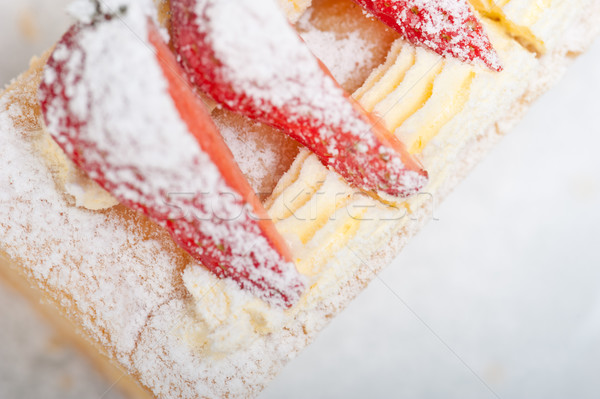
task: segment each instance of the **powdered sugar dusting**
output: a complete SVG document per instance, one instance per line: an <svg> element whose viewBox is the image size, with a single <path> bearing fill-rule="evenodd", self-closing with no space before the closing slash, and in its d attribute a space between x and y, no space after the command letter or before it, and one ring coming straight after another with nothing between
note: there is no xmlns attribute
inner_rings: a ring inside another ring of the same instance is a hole
<svg viewBox="0 0 600 399"><path fill-rule="evenodd" d="M221 110L211 114L214 121L238 164L259 198L263 200L270 196L280 177L287 171L298 151L298 144L283 133L267 125L252 121L244 117L225 110Z"/></svg>
<svg viewBox="0 0 600 399"><path fill-rule="evenodd" d="M166 233L139 215L122 207L115 207L105 212L91 212L71 206L56 189L52 180L52 170L45 164L34 143L46 135L41 130L35 96L38 80L37 73L23 77L0 98L0 157L2 164L0 171L0 249L20 264L31 282L62 303L75 324L85 324L88 333L160 397L193 398L253 397L284 364L311 341L320 330L356 296L384 265L388 263L431 214L430 201L424 201L410 219L420 220L393 233L386 232L373 239L361 229L352 245L365 263L360 262L353 253L338 253L323 266L333 271L330 285L317 284L314 291L321 290L310 304L302 304L300 312L283 328L222 359L210 358L183 339L180 331L198 324L197 319L184 317L190 298L181 285L181 270L193 261L175 246ZM452 169L437 193L444 197L457 182L505 132L493 126L482 134L478 129L463 130L459 125L451 136L458 144L445 149L452 151ZM548 72L563 67L569 50L581 51L579 41L574 48L569 34L562 47L543 57L535 75L523 78L519 85L539 89L537 79L547 83ZM519 115L525 105L518 101L518 93L511 91L515 80L511 80L508 87L497 88L498 77L489 77L492 86L485 86L488 103L517 104ZM496 120L515 119L513 106L509 115L503 112L492 117L469 110L465 120L484 120L491 125ZM586 26L593 26L597 20L590 17ZM520 66L512 63L520 73ZM436 157L433 147L431 157Z"/></svg>
<svg viewBox="0 0 600 399"><path fill-rule="evenodd" d="M472 9L467 0L354 0L375 16L395 29L408 40L416 44L427 47L444 56L453 56L463 61L477 61L483 63L493 70L500 71L502 67L498 55L494 50L481 25L475 16Z"/></svg>
<svg viewBox="0 0 600 399"><path fill-rule="evenodd" d="M318 30L309 22L313 9L308 9L299 20L297 26L302 30L301 37L316 57L322 61L329 69L333 76L342 86L356 75L356 71L365 68L370 62L373 57L372 53L376 45L362 38L358 31L350 31L342 38L338 38L335 32L326 32ZM354 62L340 62L343 60L351 60Z"/></svg>
<svg viewBox="0 0 600 399"><path fill-rule="evenodd" d="M0 102L0 132L2 143L1 155L3 166L0 170L0 229L2 233L2 251L25 265L24 273L39 286L56 294L62 307L71 311L83 327L117 359L129 368L129 355L135 348L138 335L153 309L169 298L180 294L173 289L177 280L177 271L187 262L177 258L174 244L160 234L150 232L148 222L134 213L126 211L120 206L104 212L92 212L70 205L56 189L50 173L34 143L44 139L46 133L34 126L14 126L14 121L32 110L10 103L15 99L6 95Z"/></svg>
<svg viewBox="0 0 600 399"><path fill-rule="evenodd" d="M317 154L323 163L339 173L349 182L365 190L390 197L402 197L416 193L426 180L426 174L417 167L409 168L404 161L409 155L402 156L387 145L374 131L371 121L355 106L332 78L323 71L319 63L290 26L273 0L242 1L190 0L173 1L173 41L182 59L183 65L201 88L229 108L282 129Z"/></svg>
<svg viewBox="0 0 600 399"><path fill-rule="evenodd" d="M245 95L254 104L247 104L255 109L265 107L278 108L287 107L291 117L299 118L311 111L324 126L339 126L345 130L356 132L367 145L373 141L373 137L369 134L370 126L363 120L355 117L354 110L346 100L344 94L334 81L323 73L317 61L287 22L276 5L272 0L240 1L231 1L199 0L196 6L198 28L205 31L217 58L223 62L223 68L220 72L232 85L233 89L240 96ZM334 131L330 129L323 131L324 139L333 139ZM258 25L262 29L252 29ZM237 105L231 102L232 107Z"/></svg>
<svg viewBox="0 0 600 399"><path fill-rule="evenodd" d="M125 205L144 213L169 230L180 245L219 276L231 276L258 295L278 305L297 300L303 287L292 263L286 263L261 232L252 210L226 182L208 154L202 150L180 116L168 92L168 84L148 39L148 11L142 2L125 2L117 9L124 10L118 18L101 18L92 25L74 27L57 46L49 62L40 91L48 129L71 158Z"/></svg>

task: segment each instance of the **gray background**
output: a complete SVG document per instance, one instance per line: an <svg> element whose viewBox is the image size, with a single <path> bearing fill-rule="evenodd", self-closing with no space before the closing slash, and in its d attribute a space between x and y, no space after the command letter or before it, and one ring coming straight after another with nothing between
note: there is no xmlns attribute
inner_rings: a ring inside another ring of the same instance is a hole
<svg viewBox="0 0 600 399"><path fill-rule="evenodd" d="M595 153L600 144L598 117L600 113L600 41L589 52L577 60L561 83L537 102L528 115L442 206L437 207L434 220L410 243L401 255L267 388L261 398L362 398L366 397L455 398L596 398L600 396L600 222L600 157ZM104 381L83 358L38 318L31 307L8 287L0 283L0 398L76 398L80 399L119 398L110 381ZM30 55L39 53L59 37L69 20L61 10L67 0L0 0L0 86L26 68Z"/></svg>

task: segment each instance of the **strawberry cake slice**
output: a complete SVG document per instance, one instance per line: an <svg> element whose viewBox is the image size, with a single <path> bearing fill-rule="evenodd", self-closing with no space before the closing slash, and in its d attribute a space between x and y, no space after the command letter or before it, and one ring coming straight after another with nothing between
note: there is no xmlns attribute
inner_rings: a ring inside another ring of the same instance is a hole
<svg viewBox="0 0 600 399"><path fill-rule="evenodd" d="M431 216L432 200L441 201L555 77L575 54L584 50L596 33L599 7L583 0L567 14L557 2L534 6L530 0L507 0L496 9L483 1L467 1L235 0L77 0L69 10L79 19L52 50L37 60L0 95L0 234L1 273L36 301L43 300L45 311L64 333L72 336L131 397L190 398L254 397L388 263ZM532 18L517 18L514 11L520 5Z"/></svg>

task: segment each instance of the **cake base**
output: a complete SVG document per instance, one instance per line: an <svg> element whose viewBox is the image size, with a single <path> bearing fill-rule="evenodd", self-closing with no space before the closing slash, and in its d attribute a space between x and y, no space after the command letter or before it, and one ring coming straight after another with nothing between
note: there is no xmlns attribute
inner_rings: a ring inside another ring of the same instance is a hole
<svg viewBox="0 0 600 399"><path fill-rule="evenodd" d="M431 204L424 204L412 214L417 220L390 238L388 243L364 259L364 263L370 267L362 267L354 274L339 282L340 288L322 306L314 310L318 324L309 332L303 331L300 324L294 325L292 330L274 332L270 339L269 352L264 353L263 363L259 364L240 380L245 384L232 394L242 397L256 395L268 380L274 376L288 359L313 340L319 330L369 283L378 271L388 263L402 248L406 243L431 217ZM590 34L586 42L580 34L572 36L578 40L565 40L565 45L543 57L535 80L530 82L529 88L509 114L492 128L464 144L459 157L460 161L453 165L452 173L436 193L436 200L441 201L489 150L510 128L519 118L531 102L556 80L573 57L585 48L591 38ZM156 334L152 320L158 314L168 320L164 314L171 310L162 302L148 317L148 328L136 343L141 345L134 354L139 357L148 354L142 350L150 350ZM61 314L67 313L74 314L74 309L66 310L56 306L56 300L41 294L39 297L31 296L33 301L43 301L49 304L44 310L57 317L50 317L53 322L63 326L67 333L73 332L73 326L61 319ZM158 355L156 359L166 363L144 372L158 385L162 382L167 385L174 380L174 376L163 376L160 371L168 371L168 363ZM181 385L171 387L170 397L191 397L191 387L185 387ZM246 359L240 357L244 353L237 357L232 357L232 361L238 368L247 367L246 362L252 362L260 357L254 353ZM82 341L83 346L93 354L99 351L96 345L90 345L80 334L73 337ZM29 278L21 275L21 282L12 284L26 291L30 289ZM212 384L208 378L202 381L192 381L208 388ZM587 27L594 26L594 18L590 17L589 21L582 21L582 25ZM121 372L109 362L104 362L112 372L117 371L116 377ZM217 391L227 392L228 387L222 386L209 393L213 397ZM149 359L142 359L137 363L145 366L152 363ZM270 348L275 345L287 347L284 352ZM218 375L219 382L229 382L232 376L228 376L222 381L223 375ZM158 352L162 349L166 352L170 349L168 341L164 348L154 348ZM17 266L3 269L12 271L25 269ZM135 362L138 358L122 360ZM16 281L20 279L8 276ZM281 356L285 352L289 357ZM169 388L159 387L164 390Z"/></svg>
<svg viewBox="0 0 600 399"><path fill-rule="evenodd" d="M85 356L91 361L94 366L109 382L114 384L111 388L118 389L127 397L133 399L151 399L155 397L150 391L143 387L131 376L117 364L104 355L102 351L90 342L76 325L63 316L62 312L58 311L49 298L42 292L32 287L28 281L11 262L8 258L0 253L0 279L24 296L41 316L56 329L58 335L66 341L71 343Z"/></svg>

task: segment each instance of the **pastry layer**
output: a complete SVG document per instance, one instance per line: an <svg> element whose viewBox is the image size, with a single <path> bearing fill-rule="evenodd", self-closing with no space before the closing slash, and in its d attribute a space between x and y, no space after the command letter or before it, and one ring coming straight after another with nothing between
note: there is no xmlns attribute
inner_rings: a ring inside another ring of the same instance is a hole
<svg viewBox="0 0 600 399"><path fill-rule="evenodd" d="M7 167L0 170L0 228L2 232L0 247L19 267L26 279L75 324L81 326L84 334L157 395L172 398L219 397L253 397L284 364L314 338L317 332L354 297L430 217L432 206L442 199L513 123L531 101L556 78L571 54L581 51L589 41L595 27L594 15L587 11L569 22L568 34L538 59L501 33L493 41L503 55L519 65L507 71L505 77L476 69L465 70L445 60L431 83L430 93L408 111L390 101L391 112L405 113L396 134L429 138L418 148L433 179L426 193L411 199L404 206L390 207L354 191L303 151L275 189L268 205L273 218L292 246L300 269L312 278L312 286L299 305L284 313L268 309L226 281L218 281L198 266L170 240L166 233L144 218L118 205L100 212L80 208L57 184L60 174L55 165L39 148L46 136L40 123L35 92L43 59L37 61L0 98L0 133L3 144L0 156ZM431 128L427 103L452 104L440 123ZM384 67L373 74L372 90L397 62L397 43ZM382 94L375 90L371 96L376 107ZM409 69L398 78L397 67L393 79L405 80ZM385 86L386 97L396 89ZM455 86L452 76L463 76Z"/></svg>
<svg viewBox="0 0 600 399"><path fill-rule="evenodd" d="M58 333L84 353L93 363L96 368L110 381L114 383L114 388L118 389L130 399L151 399L155 396L149 391L140 385L136 378L130 375L117 364L106 356L103 349L91 343L81 331L81 328L63 316L63 312L58 311L51 297L40 290L31 287L29 280L21 274L20 268L10 264L4 255L0 254L0 278L8 283L26 297L35 307L56 329Z"/></svg>

